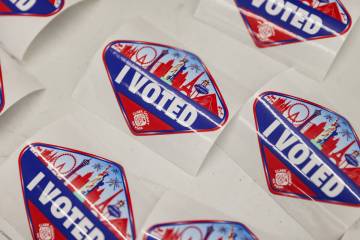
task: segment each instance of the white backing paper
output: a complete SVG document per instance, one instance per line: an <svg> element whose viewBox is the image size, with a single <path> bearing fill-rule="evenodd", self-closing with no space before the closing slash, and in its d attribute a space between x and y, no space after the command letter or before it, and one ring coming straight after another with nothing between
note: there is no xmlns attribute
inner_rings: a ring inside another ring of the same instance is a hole
<svg viewBox="0 0 360 240"><path fill-rule="evenodd" d="M341 239L342 240L353 240L357 239L360 235L360 218L355 224L350 227Z"/></svg>
<svg viewBox="0 0 360 240"><path fill-rule="evenodd" d="M357 208L305 200L283 196L274 195L269 192L265 175L254 121L253 104L257 96L267 91L273 91L287 94L311 101L328 108L347 118L357 132L359 128L358 120L360 116L358 111L346 112L342 111L342 105L337 102L332 93L328 92L325 84L320 84L292 70L281 74L273 79L265 86L258 91L248 102L229 126L229 127L218 140L217 144L250 175L249 176L274 198L284 209L316 239L337 239L360 217L360 210ZM327 228L327 232L322 230ZM337 90L341 89L340 85Z"/></svg>
<svg viewBox="0 0 360 240"><path fill-rule="evenodd" d="M111 37L106 41L95 56L88 70L75 91L74 98L82 105L91 112L97 114L102 118L124 131L142 143L187 172L191 174L196 174L214 142L223 129L223 127L215 131L209 132L178 134L143 136L133 136L130 131L119 107L111 85L108 78L102 57L102 52L106 45L112 41L117 40L138 40L165 44L181 48L181 44L177 43L159 30L142 20L138 20L131 24L127 24L123 26ZM237 111L238 111L245 100L251 93L246 88L234 87L236 80L227 76L221 72L215 67L209 67L210 71L216 82L223 96L229 112L228 122Z"/></svg>
<svg viewBox="0 0 360 240"><path fill-rule="evenodd" d="M48 24L57 16L63 12L68 8L83 0L65 0L64 6L60 11L55 14L47 17L27 16L0 16L0 28L2 31L0 38L0 42L6 50L14 56L19 59L23 59L27 49L35 38L41 31Z"/></svg>
<svg viewBox="0 0 360 240"><path fill-rule="evenodd" d="M2 89L4 93L4 105L1 112L0 110L0 115L3 113L18 101L33 92L41 89L40 84L30 75L23 70L19 63L8 55L0 48L0 67L2 78Z"/></svg>

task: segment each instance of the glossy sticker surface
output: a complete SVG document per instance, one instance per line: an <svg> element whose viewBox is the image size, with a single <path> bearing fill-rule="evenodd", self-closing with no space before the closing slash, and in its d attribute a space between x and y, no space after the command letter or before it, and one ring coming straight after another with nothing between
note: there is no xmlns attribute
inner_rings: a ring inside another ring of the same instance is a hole
<svg viewBox="0 0 360 240"><path fill-rule="evenodd" d="M295 197L345 205L360 207L360 153L359 140L354 130L346 119L338 114L317 104L296 97L274 92L267 92L258 97L254 105L254 111L257 130L263 162L269 188L273 194Z"/></svg>
<svg viewBox="0 0 360 240"><path fill-rule="evenodd" d="M150 228L144 237L144 240L190 240L188 239L197 240L216 240L223 239L234 240L238 239L245 240L255 240L257 239L253 233L245 226L243 224L234 222L202 221L191 221L187 222L169 223L163 224L159 224Z"/></svg>
<svg viewBox="0 0 360 240"><path fill-rule="evenodd" d="M63 8L65 0L0 0L0 15L15 16L35 16L44 17L53 15L59 12Z"/></svg>
<svg viewBox="0 0 360 240"><path fill-rule="evenodd" d="M0 64L0 114L3 111L5 103L4 85L3 84L2 74L1 63Z"/></svg>
<svg viewBox="0 0 360 240"><path fill-rule="evenodd" d="M292 43L338 36L347 32L351 26L352 22L350 15L340 0L234 0L240 10L240 13L255 43L259 47L268 47Z"/></svg>
<svg viewBox="0 0 360 240"><path fill-rule="evenodd" d="M123 168L119 165L102 158L82 152L46 144L39 144L35 143L28 146L23 150L19 158L19 164L25 204L30 226L34 239L92 239L96 240L109 239L135 239L135 229L128 186Z"/></svg>
<svg viewBox="0 0 360 240"><path fill-rule="evenodd" d="M197 56L189 52L163 45L151 43L127 41L116 41L109 44L103 52L104 63L116 97L128 125L134 135L146 135L180 133L202 131L213 131L224 125L228 117L228 111L224 100L214 80L205 66Z"/></svg>

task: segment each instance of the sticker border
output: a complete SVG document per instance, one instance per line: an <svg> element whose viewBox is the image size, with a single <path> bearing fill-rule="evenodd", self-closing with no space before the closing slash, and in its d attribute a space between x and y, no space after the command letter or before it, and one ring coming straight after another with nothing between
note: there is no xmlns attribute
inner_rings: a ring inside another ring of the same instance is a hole
<svg viewBox="0 0 360 240"><path fill-rule="evenodd" d="M348 120L343 116L321 105L305 99L288 94L283 93L274 91L266 91L259 94L256 98L253 104L253 112L255 123L256 129L256 133L262 160L263 168L268 188L271 193L275 195L283 196L292 198L319 202L338 205L353 207L360 207L360 204L347 203L343 202L327 200L321 200L314 198L312 198L306 195L302 195L289 192L284 192L278 191L272 188L271 183L270 175L268 173L268 167L266 162L266 158L264 157L263 148L261 143L261 139L258 133L259 131L258 126L258 122L256 112L256 106L260 98L261 98L267 95L274 94L280 95L310 104L323 109L343 118L349 125L354 134L356 138L357 142L359 142L359 138L358 138L357 134Z"/></svg>
<svg viewBox="0 0 360 240"><path fill-rule="evenodd" d="M4 109L5 105L5 96L4 83L2 73L2 67L0 62L0 82L1 88L0 92L2 100L2 102L0 104L0 115Z"/></svg>
<svg viewBox="0 0 360 240"><path fill-rule="evenodd" d="M106 45L102 53L102 57L103 61L107 74L109 80L121 111L125 119L127 125L131 133L136 136L148 136L182 134L187 133L206 132L210 132L215 131L225 126L228 121L229 117L229 111L224 98L215 80L211 74L209 70L202 60L195 54L177 47L173 47L169 45L151 42L147 41L131 40L113 40ZM108 67L106 63L105 55L108 49L114 44L124 42L153 45L172 49L177 50L195 55L204 68L209 77L218 93L224 105L225 118L222 123L218 126L214 128L210 129L196 130L175 131L165 132L151 132L139 133L134 131L126 114L122 103L115 90L111 76Z"/></svg>
<svg viewBox="0 0 360 240"><path fill-rule="evenodd" d="M345 6L341 1L342 0L337 0L343 9L349 20L348 26L347 27L344 31L339 34L338 35L334 34L327 36L323 36L310 38L304 40L295 38L294 40L287 40L274 42L266 44L262 44L254 38L254 34L250 26L249 25L247 20L242 11L244 11L242 8L238 7L236 0L233 0L234 4L235 4L248 32L254 43L258 48L266 48L280 46L292 44L297 43L301 43L309 41L319 40L323 39L332 38L344 35L345 34L349 31L353 24L352 17ZM255 15L259 18L264 19L264 20L272 23L273 24L271 21L265 19L261 16ZM274 24L277 28L283 29L281 28ZM287 32L289 31L285 30L283 30Z"/></svg>
<svg viewBox="0 0 360 240"><path fill-rule="evenodd" d="M232 221L212 220L189 220L187 221L177 221L161 223L153 225L145 232L142 240L147 240L149 234L148 233L156 228L160 226L179 225L191 224L214 223L234 224L241 225L244 229L248 231L248 233L255 239L253 240L258 240L258 238L245 224L238 222Z"/></svg>
<svg viewBox="0 0 360 240"><path fill-rule="evenodd" d="M43 18L52 16L57 14L64 9L65 4L66 3L64 2L68 0L61 0L62 2L58 9L52 12L47 14L43 14L27 13L14 14L12 13L0 13L0 17L4 16L9 17L39 17L39 18L43 17Z"/></svg>
<svg viewBox="0 0 360 240"><path fill-rule="evenodd" d="M33 227L32 220L28 207L26 203L24 187L23 176L21 167L21 163L23 155L31 146L38 146L51 147L58 150L67 151L71 153L79 154L94 158L115 165L121 169L123 176L124 183L126 195L129 204L128 205L130 216L129 222L133 232L133 239L136 239L136 229L132 203L130 191L124 168L120 164L99 156L82 151L70 148L63 147L56 145L39 142L35 142L26 145L21 151L18 158L18 165L20 176L21 188L22 186L23 200L27 216L28 223L30 227L31 232L33 239L36 239L35 234Z"/></svg>

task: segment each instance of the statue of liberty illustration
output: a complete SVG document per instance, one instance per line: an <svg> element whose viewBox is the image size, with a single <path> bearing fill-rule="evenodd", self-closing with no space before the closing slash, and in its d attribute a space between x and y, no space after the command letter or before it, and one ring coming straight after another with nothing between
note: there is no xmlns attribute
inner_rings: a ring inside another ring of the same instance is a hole
<svg viewBox="0 0 360 240"><path fill-rule="evenodd" d="M106 169L97 175L94 179L90 181L81 188L75 194L79 199L79 200L83 201L85 200L87 195L93 191L104 185L104 181L105 179L109 174L108 172L111 167L111 165L108 165Z"/></svg>
<svg viewBox="0 0 360 240"><path fill-rule="evenodd" d="M320 149L322 149L322 145L328 141L329 139L338 135L337 130L339 127L338 118L336 121L329 126L325 127L322 133L321 133L314 139L311 141Z"/></svg>
<svg viewBox="0 0 360 240"><path fill-rule="evenodd" d="M179 63L172 67L166 75L162 77L163 80L170 84L171 84L172 80L176 77L177 74L183 71L186 67L187 66L185 66L188 61L186 58L184 58L180 60Z"/></svg>
<svg viewBox="0 0 360 240"><path fill-rule="evenodd" d="M228 237L228 240L236 240L237 236L237 235L234 230L234 228L232 225L231 230L231 231Z"/></svg>

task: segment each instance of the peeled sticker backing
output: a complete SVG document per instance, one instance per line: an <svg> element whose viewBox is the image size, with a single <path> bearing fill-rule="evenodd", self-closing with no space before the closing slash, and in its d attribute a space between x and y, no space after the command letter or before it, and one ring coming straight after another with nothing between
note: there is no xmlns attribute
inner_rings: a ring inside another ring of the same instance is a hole
<svg viewBox="0 0 360 240"><path fill-rule="evenodd" d="M13 56L20 60L23 58L28 48L39 33L56 17L70 7L83 0L2 0L0 3L0 29L2 29L2 33L0 37L0 42L4 48Z"/></svg>
<svg viewBox="0 0 360 240"><path fill-rule="evenodd" d="M41 89L40 85L33 77L23 70L21 66L17 61L12 58L4 51L0 48L0 115L4 113L8 109L12 106L18 101L31 93Z"/></svg>

